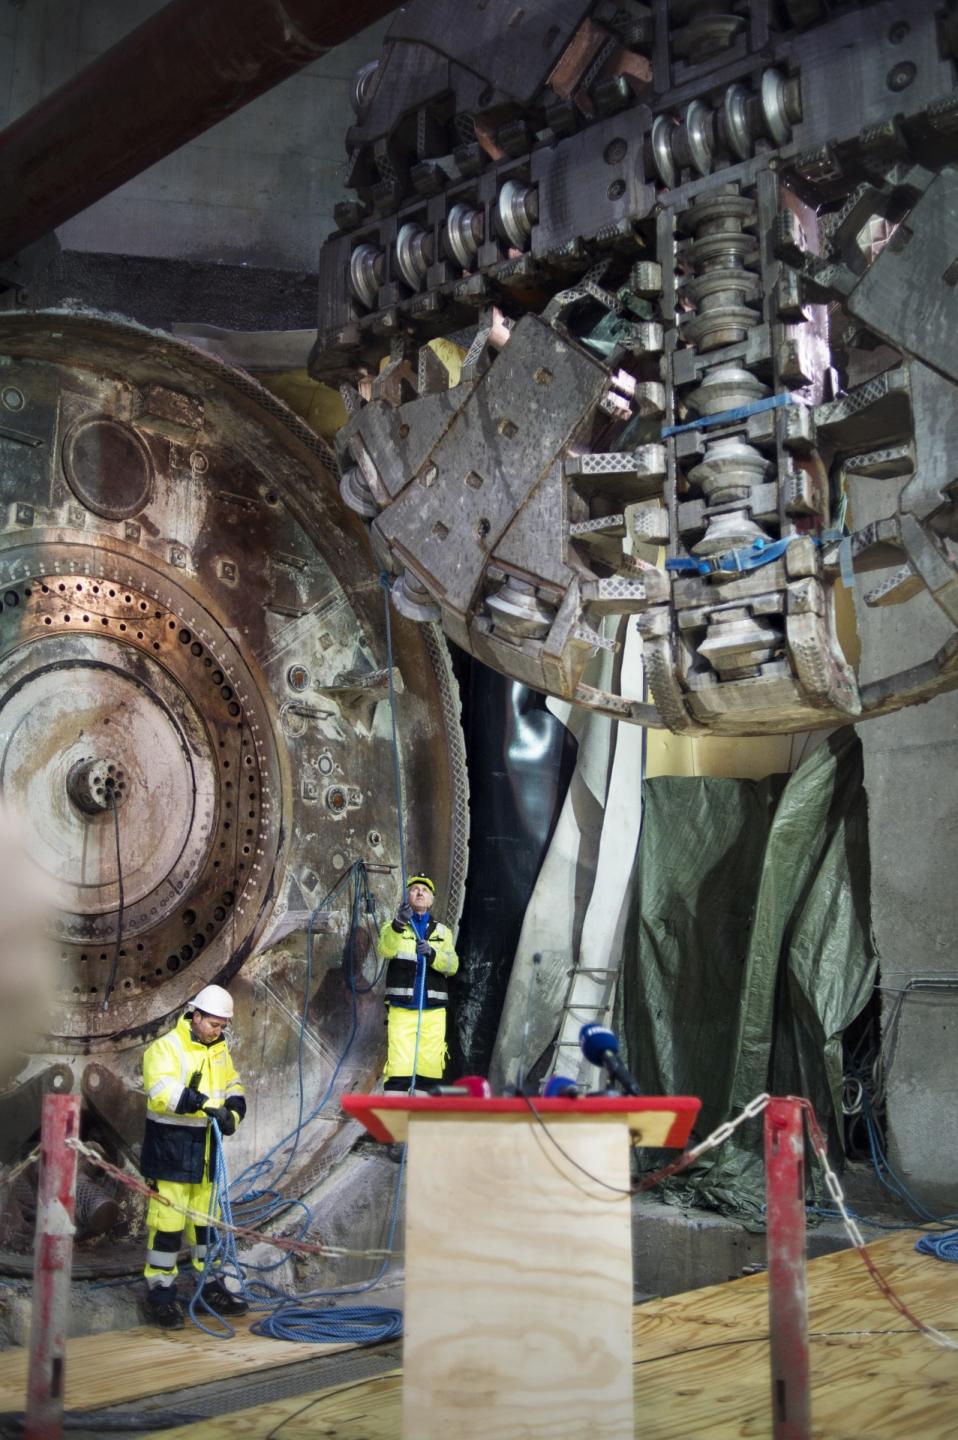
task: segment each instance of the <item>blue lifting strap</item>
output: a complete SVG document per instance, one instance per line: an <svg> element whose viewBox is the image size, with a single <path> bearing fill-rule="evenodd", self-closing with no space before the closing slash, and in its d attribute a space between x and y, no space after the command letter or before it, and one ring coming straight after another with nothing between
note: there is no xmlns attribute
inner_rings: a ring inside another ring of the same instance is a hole
<svg viewBox="0 0 958 1440"><path fill-rule="evenodd" d="M791 542L804 536L793 535L777 540L769 540L759 537L747 548L731 550L716 557L701 558L695 557L666 559L665 563L666 569L675 572L692 573L704 576L719 573L744 574L768 564L780 557Z"/></svg>

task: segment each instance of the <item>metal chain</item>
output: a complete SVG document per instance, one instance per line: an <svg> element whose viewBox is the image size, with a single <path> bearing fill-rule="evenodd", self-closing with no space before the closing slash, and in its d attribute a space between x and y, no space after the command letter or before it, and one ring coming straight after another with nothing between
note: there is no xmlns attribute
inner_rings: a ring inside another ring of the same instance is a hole
<svg viewBox="0 0 958 1440"><path fill-rule="evenodd" d="M829 1162L826 1142L811 1103L803 1097L789 1096L785 1098L799 1104L804 1111L812 1145L822 1169L826 1188L840 1215L847 1234L880 1292L896 1310L918 1330L943 1349L958 1350L958 1342L936 1328L921 1321L895 1292L870 1255L858 1224L850 1214L840 1182Z"/></svg>
<svg viewBox="0 0 958 1440"><path fill-rule="evenodd" d="M838 1210L849 1238L879 1290L892 1306L913 1326L939 1347L958 1351L958 1343L938 1329L919 1320L895 1292L870 1255L858 1225L849 1213L840 1183L828 1160L827 1144L810 1101L803 1097L788 1096L784 1098L800 1105L805 1115L812 1146L822 1167L826 1188ZM647 1190L689 1166L704 1154L718 1148L747 1120L761 1114L768 1106L771 1096L763 1092L749 1102L735 1118L720 1125L699 1145L685 1152L676 1160L647 1176L635 1186L637 1193Z"/></svg>
<svg viewBox="0 0 958 1440"><path fill-rule="evenodd" d="M681 1172L704 1154L719 1147L747 1120L755 1117L764 1111L772 1097L767 1093L762 1093L752 1099L735 1118L720 1125L702 1142L690 1150L685 1151L675 1160L641 1179L634 1188L637 1194L652 1188L663 1180Z"/></svg>
<svg viewBox="0 0 958 1440"><path fill-rule="evenodd" d="M39 1158L41 1148L37 1147L27 1156L9 1170L0 1175L0 1186L9 1186L27 1169Z"/></svg>
<svg viewBox="0 0 958 1440"><path fill-rule="evenodd" d="M166 1207L202 1226L213 1226L220 1230L248 1239L259 1241L290 1252L337 1258L347 1257L369 1259L391 1259L396 1252L386 1249L374 1249L356 1250L343 1247L331 1246L292 1237L272 1235L246 1226L227 1223L221 1218L190 1206L176 1203L104 1159L97 1152L76 1137L64 1142L124 1186Z"/></svg>
<svg viewBox="0 0 958 1440"><path fill-rule="evenodd" d="M813 1149L821 1165L826 1188L840 1215L848 1237L882 1295L913 1327L942 1348L958 1351L958 1342L935 1327L922 1322L898 1296L872 1259L858 1224L850 1214L840 1182L828 1159L827 1144L810 1101L803 1097L787 1096L783 1098L800 1105L804 1113ZM395 1253L388 1250L353 1250L268 1234L243 1226L226 1224L221 1219L190 1207L176 1204L105 1160L95 1151L77 1138L66 1142L91 1162L128 1188L171 1208L197 1223L214 1226L239 1236L260 1241L292 1252L336 1257L387 1258ZM761 1093L748 1103L736 1117L720 1125L698 1145L684 1152L674 1161L640 1180L634 1191L640 1193L683 1170L705 1154L720 1147L748 1120L756 1117L766 1109L772 1097L767 1093ZM0 1185L8 1185L39 1157L39 1148L0 1178Z"/></svg>
<svg viewBox="0 0 958 1440"><path fill-rule="evenodd" d="M753 1118L762 1113L768 1106L771 1096L763 1091L745 1106L738 1116L716 1128L705 1140L688 1152L689 1163L698 1158L704 1153L716 1148L726 1141L746 1120Z"/></svg>

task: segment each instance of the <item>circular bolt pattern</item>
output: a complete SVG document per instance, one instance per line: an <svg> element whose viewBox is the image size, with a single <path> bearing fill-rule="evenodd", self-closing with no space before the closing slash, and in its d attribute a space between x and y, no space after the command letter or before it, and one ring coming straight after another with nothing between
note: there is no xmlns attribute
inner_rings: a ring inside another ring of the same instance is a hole
<svg viewBox="0 0 958 1440"><path fill-rule="evenodd" d="M614 165L620 163L625 157L628 147L627 143L622 137L617 137L609 142L606 146L603 152L603 157L606 163L610 165Z"/></svg>
<svg viewBox="0 0 958 1440"><path fill-rule="evenodd" d="M122 768L113 759L88 757L74 764L67 777L67 791L73 804L86 815L97 815L111 808L115 802L118 806L126 794L126 777Z"/></svg>
<svg viewBox="0 0 958 1440"><path fill-rule="evenodd" d="M29 545L8 554L8 579L0 612L0 762L9 805L33 817L28 848L34 863L48 875L54 898L53 932L61 945L59 1035L90 1045L164 1015L225 964L231 948L256 920L277 839L275 755L264 746L266 712L242 660L213 619L169 579L158 589L156 572L107 577L99 569L71 570L58 547ZM112 810L117 804L124 886L124 924L111 1007L102 1009L106 967L115 942L118 877ZM86 547L69 546L71 562Z"/></svg>
<svg viewBox="0 0 958 1440"><path fill-rule="evenodd" d="M25 401L23 393L16 386L6 386L0 393L0 397L4 406L10 411L17 412L24 408Z"/></svg>
<svg viewBox="0 0 958 1440"><path fill-rule="evenodd" d="M613 201L619 199L625 192L626 187L625 181L620 178L612 182L609 186L607 192L608 199Z"/></svg>

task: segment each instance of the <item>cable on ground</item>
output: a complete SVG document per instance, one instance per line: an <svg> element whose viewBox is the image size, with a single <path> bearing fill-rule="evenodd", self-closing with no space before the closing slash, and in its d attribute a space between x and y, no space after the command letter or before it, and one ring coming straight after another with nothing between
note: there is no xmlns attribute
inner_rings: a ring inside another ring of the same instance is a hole
<svg viewBox="0 0 958 1440"><path fill-rule="evenodd" d="M389 1308L366 1306L336 1308L330 1301L367 1292L380 1283L389 1265L397 1226L405 1168L405 1148L402 1155L388 1226L387 1253L374 1277L357 1285L290 1295L262 1280L248 1280L247 1271L266 1273L285 1263L285 1256L270 1265L242 1265L237 1248L233 1205L253 1206L253 1222L260 1224L294 1203L304 1209L302 1236L312 1215L302 1200L291 1202L276 1188L293 1163L304 1127L320 1113L330 1098L358 1031L357 995L372 990L384 974L384 963L370 985L360 986L356 981L354 943L364 913L375 924L375 907L364 862L356 861L311 915L306 934L306 973L298 1055L298 1110L296 1127L230 1184L218 1126L211 1120L211 1161L214 1177L213 1213L222 1210L222 1220L211 1235L203 1270L188 1308L192 1322L208 1334L229 1339L234 1328L203 1301L203 1284L213 1271L223 1279L230 1277L252 1308L268 1312L252 1326L254 1333L275 1338L314 1342L367 1344L397 1337L402 1331L402 1313ZM316 917L348 879L352 882L352 911L346 960L351 999L351 1022L348 1038L320 1100L305 1117L305 1085L303 1056L313 969L313 934ZM402 886L406 876L404 811L394 674L394 659L388 576L380 577L384 595L387 671L391 725L392 755ZM415 1085L426 983L418 987L418 1019L410 1089ZM276 1154L293 1140L279 1173L273 1175ZM213 1331L199 1316L202 1307L220 1328Z"/></svg>

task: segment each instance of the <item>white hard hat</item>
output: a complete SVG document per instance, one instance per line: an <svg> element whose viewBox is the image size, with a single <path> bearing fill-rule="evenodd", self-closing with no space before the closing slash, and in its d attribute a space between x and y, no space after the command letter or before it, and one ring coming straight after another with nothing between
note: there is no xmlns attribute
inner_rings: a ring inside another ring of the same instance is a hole
<svg viewBox="0 0 958 1440"><path fill-rule="evenodd" d="M233 1001L229 992L220 986L212 984L204 987L190 1003L192 1007L214 1017L229 1020L233 1018Z"/></svg>

